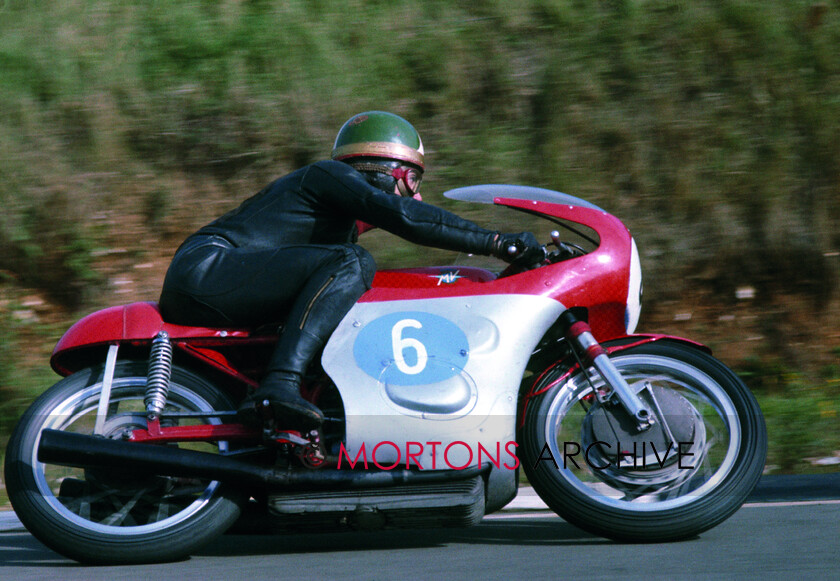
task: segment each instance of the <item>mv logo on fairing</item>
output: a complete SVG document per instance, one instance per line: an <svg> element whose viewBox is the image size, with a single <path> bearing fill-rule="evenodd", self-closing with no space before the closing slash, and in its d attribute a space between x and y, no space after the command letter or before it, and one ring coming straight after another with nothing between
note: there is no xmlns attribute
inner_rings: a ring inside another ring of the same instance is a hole
<svg viewBox="0 0 840 581"><path fill-rule="evenodd" d="M459 270L455 270L457 271L443 273L439 275L430 275L431 277L439 279L437 285L439 286L442 284L450 284L454 283L459 279L464 277L459 276Z"/></svg>

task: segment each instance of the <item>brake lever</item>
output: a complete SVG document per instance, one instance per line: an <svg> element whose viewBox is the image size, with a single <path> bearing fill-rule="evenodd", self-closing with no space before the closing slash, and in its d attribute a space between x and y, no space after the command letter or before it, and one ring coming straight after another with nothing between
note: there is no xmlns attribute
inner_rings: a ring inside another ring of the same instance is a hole
<svg viewBox="0 0 840 581"><path fill-rule="evenodd" d="M573 244L568 243L560 239L560 235L559 231L555 230L550 233L552 243L557 249L557 254L554 256L558 259L554 262L557 262L582 255L586 253L580 248Z"/></svg>
<svg viewBox="0 0 840 581"><path fill-rule="evenodd" d="M544 244L541 248L543 257L533 264L529 265L517 264L517 255L525 251L525 245L515 243L508 246L507 251L508 255L512 257L511 265L517 266L525 270L532 270L543 266L549 254Z"/></svg>

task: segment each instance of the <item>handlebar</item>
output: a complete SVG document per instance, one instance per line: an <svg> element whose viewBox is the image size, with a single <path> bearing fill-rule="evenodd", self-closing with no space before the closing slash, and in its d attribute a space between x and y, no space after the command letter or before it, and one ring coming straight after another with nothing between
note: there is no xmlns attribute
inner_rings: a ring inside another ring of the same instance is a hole
<svg viewBox="0 0 840 581"><path fill-rule="evenodd" d="M502 277L560 262L587 254L587 251L579 245L561 240L559 231L554 231L550 232L551 241L542 246L543 256L533 264L527 265L517 264L513 261L499 276ZM507 247L506 251L509 256L514 259L525 250L525 246L521 244L512 244ZM557 249L551 252L547 248L552 245Z"/></svg>

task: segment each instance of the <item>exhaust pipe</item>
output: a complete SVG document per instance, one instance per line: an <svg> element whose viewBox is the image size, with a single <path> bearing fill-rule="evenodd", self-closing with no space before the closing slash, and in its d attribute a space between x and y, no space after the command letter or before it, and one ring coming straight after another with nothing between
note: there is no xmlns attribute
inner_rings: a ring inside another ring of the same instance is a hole
<svg viewBox="0 0 840 581"><path fill-rule="evenodd" d="M272 488L295 489L343 489L385 487L398 485L465 480L486 472L490 465L468 467L462 470L436 470L423 472L414 470L364 471L329 469L282 470L253 464L223 455L156 445L135 443L76 433L47 429L42 431L38 451L38 460L43 463L82 468L100 468L140 474L207 479Z"/></svg>

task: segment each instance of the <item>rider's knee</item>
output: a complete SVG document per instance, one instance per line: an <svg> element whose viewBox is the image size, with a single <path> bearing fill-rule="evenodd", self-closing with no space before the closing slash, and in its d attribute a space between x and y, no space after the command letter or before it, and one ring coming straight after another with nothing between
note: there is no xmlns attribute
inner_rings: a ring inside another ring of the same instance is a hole
<svg viewBox="0 0 840 581"><path fill-rule="evenodd" d="M369 252L360 246L353 244L348 244L346 247L352 261L367 289L371 287L376 268L375 260Z"/></svg>

